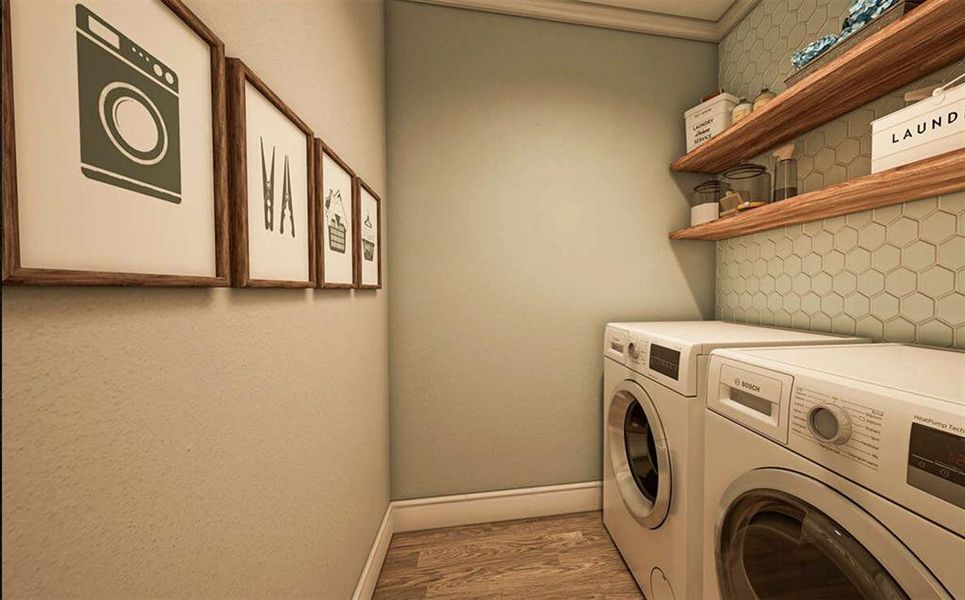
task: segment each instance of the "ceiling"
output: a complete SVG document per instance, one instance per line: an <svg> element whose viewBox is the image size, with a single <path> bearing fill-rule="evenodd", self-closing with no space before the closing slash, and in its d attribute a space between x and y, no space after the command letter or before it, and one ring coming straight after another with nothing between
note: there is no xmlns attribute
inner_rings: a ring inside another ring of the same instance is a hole
<svg viewBox="0 0 965 600"><path fill-rule="evenodd" d="M575 24L718 43L760 0L409 0L416 2Z"/></svg>
<svg viewBox="0 0 965 600"><path fill-rule="evenodd" d="M710 21L718 21L730 7L734 4L734 0L581 0L587 3L676 16L692 18Z"/></svg>

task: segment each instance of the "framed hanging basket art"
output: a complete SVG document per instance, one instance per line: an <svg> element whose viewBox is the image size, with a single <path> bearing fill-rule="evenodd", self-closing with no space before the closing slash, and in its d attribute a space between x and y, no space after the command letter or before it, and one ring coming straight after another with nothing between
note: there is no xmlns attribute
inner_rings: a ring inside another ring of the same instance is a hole
<svg viewBox="0 0 965 600"><path fill-rule="evenodd" d="M316 279L315 254L314 133L277 95L240 60L228 58L228 102L233 283L242 287L314 287Z"/></svg>
<svg viewBox="0 0 965 600"><path fill-rule="evenodd" d="M318 265L318 288L355 288L357 264L355 258L355 218L357 199L356 189L354 185L355 175L351 168L330 148L320 140L315 139L317 207L318 225L316 254Z"/></svg>
<svg viewBox="0 0 965 600"><path fill-rule="evenodd" d="M357 287L361 289L379 289L382 285L382 227L381 200L371 187L366 184L362 179L356 177L356 187L358 196L356 218L356 238Z"/></svg>
<svg viewBox="0 0 965 600"><path fill-rule="evenodd" d="M178 0L75 1L2 0L3 27L3 283L55 285L223 286L229 284L225 59L223 42Z"/></svg>

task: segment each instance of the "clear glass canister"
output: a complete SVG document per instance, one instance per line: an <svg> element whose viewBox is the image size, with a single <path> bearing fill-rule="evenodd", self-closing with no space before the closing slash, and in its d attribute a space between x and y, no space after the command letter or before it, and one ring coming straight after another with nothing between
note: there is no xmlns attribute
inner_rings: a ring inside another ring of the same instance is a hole
<svg viewBox="0 0 965 600"><path fill-rule="evenodd" d="M771 186L770 175L765 167L751 163L742 163L724 172L724 178L734 191L740 194L739 208L744 209L762 205L771 201Z"/></svg>
<svg viewBox="0 0 965 600"><path fill-rule="evenodd" d="M775 165L774 189L773 198L775 202L792 197L797 195L798 191L797 186L797 161L793 158L778 160Z"/></svg>
<svg viewBox="0 0 965 600"><path fill-rule="evenodd" d="M730 186L725 182L714 180L708 180L696 186L693 191L690 201L691 206L697 206L703 204L715 202L719 202L729 189Z"/></svg>

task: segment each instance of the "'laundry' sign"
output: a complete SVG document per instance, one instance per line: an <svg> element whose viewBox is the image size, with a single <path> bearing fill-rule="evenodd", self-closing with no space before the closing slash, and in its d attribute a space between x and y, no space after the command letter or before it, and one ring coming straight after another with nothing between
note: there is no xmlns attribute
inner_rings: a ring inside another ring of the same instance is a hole
<svg viewBox="0 0 965 600"><path fill-rule="evenodd" d="M915 139L915 135L923 135L936 129L940 129L945 125L951 126L959 119L959 110L949 110L947 115L940 115L936 117L928 118L922 120L916 124L905 127L904 132L892 131L892 143L897 144L909 140Z"/></svg>
<svg viewBox="0 0 965 600"><path fill-rule="evenodd" d="M965 147L965 85L960 85L942 93L895 112L873 122L872 145L872 172L877 172Z"/></svg>

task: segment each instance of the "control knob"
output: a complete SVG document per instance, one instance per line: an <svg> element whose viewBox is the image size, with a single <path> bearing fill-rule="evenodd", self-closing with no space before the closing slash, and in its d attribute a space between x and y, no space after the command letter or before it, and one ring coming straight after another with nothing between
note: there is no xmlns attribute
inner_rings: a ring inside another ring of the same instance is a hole
<svg viewBox="0 0 965 600"><path fill-rule="evenodd" d="M822 442L833 444L844 444L849 440L852 432L851 420L844 409L834 404L819 404L810 409L807 416L807 425L812 435Z"/></svg>
<svg viewBox="0 0 965 600"><path fill-rule="evenodd" d="M639 358L640 354L636 342L630 342L628 346L628 353L631 359L636 360Z"/></svg>

